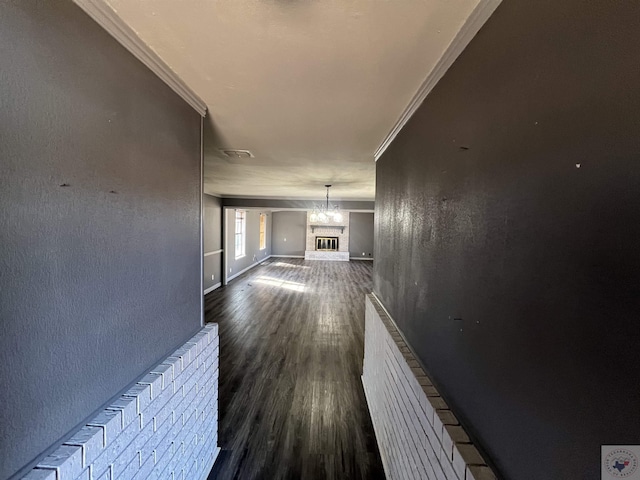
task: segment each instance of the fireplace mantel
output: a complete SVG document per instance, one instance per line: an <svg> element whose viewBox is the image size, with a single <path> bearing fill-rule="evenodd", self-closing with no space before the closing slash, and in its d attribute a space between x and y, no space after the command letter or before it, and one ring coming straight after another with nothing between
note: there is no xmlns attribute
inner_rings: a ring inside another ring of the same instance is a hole
<svg viewBox="0 0 640 480"><path fill-rule="evenodd" d="M314 233L316 228L329 229L340 229L342 234L343 233L344 233L345 226L341 225L309 225L313 234Z"/></svg>

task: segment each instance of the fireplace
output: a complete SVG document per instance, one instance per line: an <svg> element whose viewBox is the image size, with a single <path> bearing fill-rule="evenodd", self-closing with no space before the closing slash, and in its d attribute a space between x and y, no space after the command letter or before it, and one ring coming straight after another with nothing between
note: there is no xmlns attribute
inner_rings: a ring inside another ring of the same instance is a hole
<svg viewBox="0 0 640 480"><path fill-rule="evenodd" d="M349 248L349 215L345 215L341 222L337 224L334 222L329 222L325 224L318 224L318 222L311 222L311 211L307 211L307 215L305 245L305 259L310 260L333 261L349 261L350 257Z"/></svg>
<svg viewBox="0 0 640 480"><path fill-rule="evenodd" d="M338 237L316 236L315 243L316 251L338 251Z"/></svg>

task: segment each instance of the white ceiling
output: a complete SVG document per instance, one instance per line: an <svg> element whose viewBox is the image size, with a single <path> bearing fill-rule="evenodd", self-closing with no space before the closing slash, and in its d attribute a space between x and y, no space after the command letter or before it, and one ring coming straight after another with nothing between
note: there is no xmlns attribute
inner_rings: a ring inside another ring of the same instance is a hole
<svg viewBox="0 0 640 480"><path fill-rule="evenodd" d="M323 198L325 183L333 183L332 199L374 199L375 169L374 152L383 141L480 0L104 0L208 105L210 116L205 147L205 192L224 196L299 198ZM248 149L255 158L231 160L220 152L221 148Z"/></svg>

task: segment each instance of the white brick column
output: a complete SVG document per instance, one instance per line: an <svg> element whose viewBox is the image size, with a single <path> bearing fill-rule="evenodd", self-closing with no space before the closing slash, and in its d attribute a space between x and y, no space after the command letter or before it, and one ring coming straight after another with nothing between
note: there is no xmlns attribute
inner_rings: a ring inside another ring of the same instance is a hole
<svg viewBox="0 0 640 480"><path fill-rule="evenodd" d="M374 295L367 295L365 319L365 349L362 380L376 435L377 441L387 478L391 480L495 480L495 476L475 447L421 367L402 338L391 319Z"/></svg>
<svg viewBox="0 0 640 480"><path fill-rule="evenodd" d="M202 330L149 372L111 405L98 413L23 478L30 480L98 480L168 478L174 480L206 479L219 452L217 443L218 407L218 366L219 346L217 324L207 324Z"/></svg>

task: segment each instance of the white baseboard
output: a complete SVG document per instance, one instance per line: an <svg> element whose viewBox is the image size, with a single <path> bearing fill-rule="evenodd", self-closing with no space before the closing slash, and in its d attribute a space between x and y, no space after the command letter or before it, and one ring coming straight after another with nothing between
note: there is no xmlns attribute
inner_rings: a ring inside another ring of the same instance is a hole
<svg viewBox="0 0 640 480"><path fill-rule="evenodd" d="M350 257L350 260L360 260L369 261L373 261L374 259L370 257Z"/></svg>
<svg viewBox="0 0 640 480"><path fill-rule="evenodd" d="M304 258L304 256L302 255L271 255L271 257L278 258Z"/></svg>
<svg viewBox="0 0 640 480"><path fill-rule="evenodd" d="M254 263L240 271L227 278L226 282L228 283L229 282L239 276L270 258L271 258L271 254L263 259Z"/></svg>
<svg viewBox="0 0 640 480"><path fill-rule="evenodd" d="M209 288L205 290L203 294L205 295L213 291L221 286L222 284L223 283L219 282L218 283Z"/></svg>

